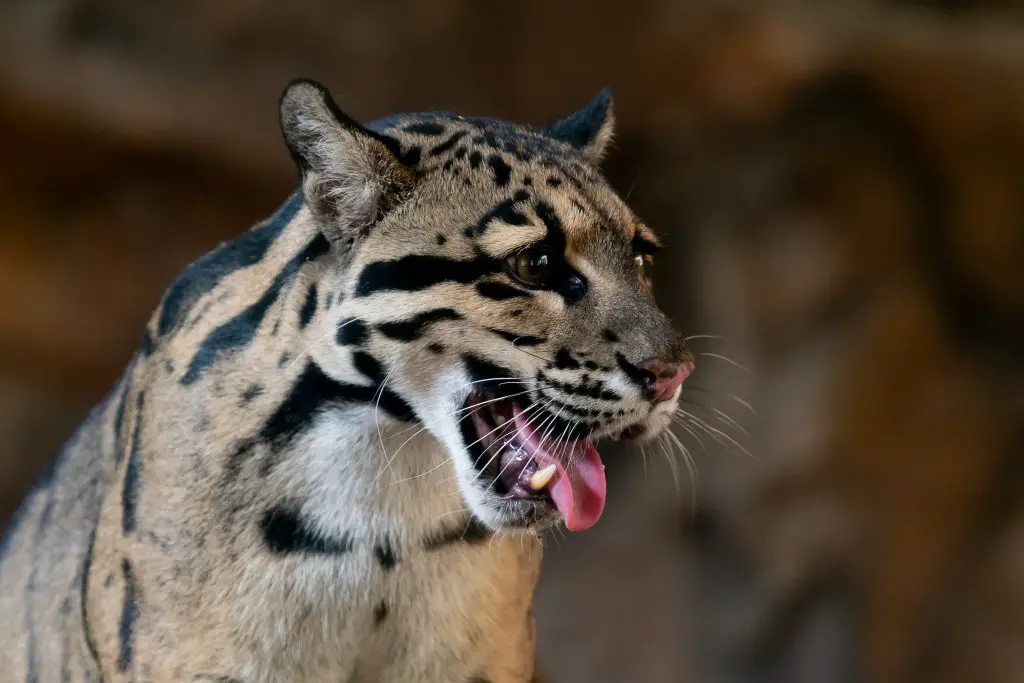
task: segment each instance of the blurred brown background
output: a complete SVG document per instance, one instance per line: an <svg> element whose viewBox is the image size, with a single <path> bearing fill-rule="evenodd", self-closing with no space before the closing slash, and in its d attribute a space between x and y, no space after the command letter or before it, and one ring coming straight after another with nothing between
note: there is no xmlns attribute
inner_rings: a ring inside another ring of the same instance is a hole
<svg viewBox="0 0 1024 683"><path fill-rule="evenodd" d="M1008 1L608 2L363 1L9 0L0 7L0 519L6 519L44 461L113 384L164 288L187 262L275 210L296 180L275 123L277 97L286 82L299 74L322 79L349 113L366 121L395 111L441 109L541 123L572 111L604 84L613 87L619 123L618 147L607 167L610 179L672 246L656 267L660 296L687 334L725 336L694 340L699 368L686 406L729 439L680 433L696 461L698 485L682 464L679 490L662 456L615 458L608 513L594 532L553 541L537 602L541 665L555 683L595 681L738 683L1005 683L1024 680L1024 5Z"/></svg>

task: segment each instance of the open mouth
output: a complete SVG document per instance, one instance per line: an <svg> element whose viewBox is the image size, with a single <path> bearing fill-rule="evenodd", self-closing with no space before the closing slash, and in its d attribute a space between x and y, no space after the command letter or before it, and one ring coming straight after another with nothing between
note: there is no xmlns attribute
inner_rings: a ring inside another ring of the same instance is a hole
<svg viewBox="0 0 1024 683"><path fill-rule="evenodd" d="M572 431L565 423L559 423L557 417L538 409L536 404L525 406L514 400L474 394L467 399L466 407L470 413L472 428L463 430L478 471L489 480L495 493L506 500L529 502L541 508L556 509L569 531L580 531L592 527L601 516L606 500L606 484L604 467L599 454L590 440Z"/></svg>

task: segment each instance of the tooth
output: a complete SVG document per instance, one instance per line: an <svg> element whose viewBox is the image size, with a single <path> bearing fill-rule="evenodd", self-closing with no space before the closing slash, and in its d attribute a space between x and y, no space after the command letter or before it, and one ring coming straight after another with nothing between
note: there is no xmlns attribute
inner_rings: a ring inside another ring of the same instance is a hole
<svg viewBox="0 0 1024 683"><path fill-rule="evenodd" d="M556 467L553 463L535 472L529 479L529 485L532 490L537 491L541 490L549 484L556 472Z"/></svg>

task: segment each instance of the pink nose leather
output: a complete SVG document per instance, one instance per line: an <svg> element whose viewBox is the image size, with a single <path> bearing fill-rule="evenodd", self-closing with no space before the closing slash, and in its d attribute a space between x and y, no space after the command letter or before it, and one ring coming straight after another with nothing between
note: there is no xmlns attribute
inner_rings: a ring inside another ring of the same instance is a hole
<svg viewBox="0 0 1024 683"><path fill-rule="evenodd" d="M686 378L693 372L696 364L692 361L688 361L678 364L673 363L665 364L655 360L644 363L642 367L655 375L655 380L652 398L653 402L664 402L672 399Z"/></svg>

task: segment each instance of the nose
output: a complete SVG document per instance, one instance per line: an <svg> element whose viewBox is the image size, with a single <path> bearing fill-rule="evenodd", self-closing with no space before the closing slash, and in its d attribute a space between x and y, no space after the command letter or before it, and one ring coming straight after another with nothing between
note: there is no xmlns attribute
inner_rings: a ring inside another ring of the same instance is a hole
<svg viewBox="0 0 1024 683"><path fill-rule="evenodd" d="M695 367L694 361L690 360L678 363L666 363L653 358L639 365L645 375L643 380L645 391L655 403L667 401L672 399L683 382L693 371Z"/></svg>
<svg viewBox="0 0 1024 683"><path fill-rule="evenodd" d="M683 362L666 362L655 358L649 359L637 365L633 365L621 354L615 354L618 364L625 374L641 387L646 397L656 403L671 400L683 382L694 370L695 364L691 357Z"/></svg>

